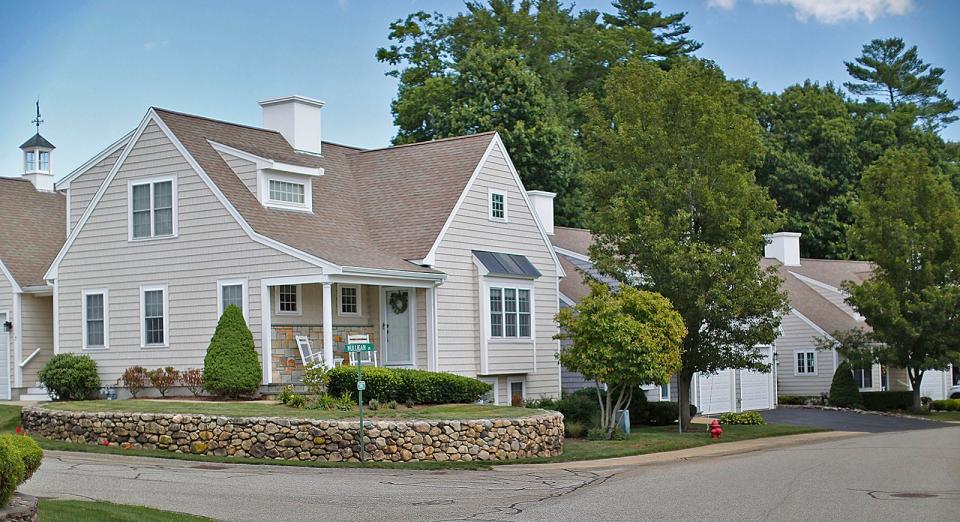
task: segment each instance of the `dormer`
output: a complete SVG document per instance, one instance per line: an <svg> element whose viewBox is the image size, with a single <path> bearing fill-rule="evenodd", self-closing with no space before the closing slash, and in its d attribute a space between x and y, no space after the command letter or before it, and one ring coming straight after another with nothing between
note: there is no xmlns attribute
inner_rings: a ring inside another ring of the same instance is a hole
<svg viewBox="0 0 960 522"><path fill-rule="evenodd" d="M38 133L19 147L23 152L24 166L23 177L29 179L38 191L49 192L54 192L54 182L51 158L51 154L55 147Z"/></svg>
<svg viewBox="0 0 960 522"><path fill-rule="evenodd" d="M254 164L256 168L255 179L243 180L264 207L289 211L312 212L312 182L315 177L324 175L324 169L291 164L262 157L227 145L207 140L211 147L222 155L235 157Z"/></svg>

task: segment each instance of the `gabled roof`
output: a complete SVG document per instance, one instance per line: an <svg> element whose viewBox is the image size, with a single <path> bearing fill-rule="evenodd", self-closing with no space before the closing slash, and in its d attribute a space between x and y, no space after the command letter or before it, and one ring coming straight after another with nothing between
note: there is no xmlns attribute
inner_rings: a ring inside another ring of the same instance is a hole
<svg viewBox="0 0 960 522"><path fill-rule="evenodd" d="M64 194L53 192L38 192L29 180L18 178L0 178L0 261L7 269L20 287L45 285L44 273L59 251L64 242L66 233L66 203Z"/></svg>
<svg viewBox="0 0 960 522"><path fill-rule="evenodd" d="M575 302L590 294L590 288L586 281L592 279L606 284L611 288L616 289L620 283L615 279L600 273L589 258L588 250L594 239L589 230L577 228L563 227L555 227L551 240L556 249L561 264L568 276L563 278L560 282L560 293Z"/></svg>
<svg viewBox="0 0 960 522"><path fill-rule="evenodd" d="M154 108L157 115L256 233L339 266L432 273L437 271L408 261L425 257L496 134L491 133L367 151L325 142L322 156L299 153L277 132ZM324 168L325 175L312 178L313 213L293 212L265 208L212 146L212 141L262 157L298 166Z"/></svg>
<svg viewBox="0 0 960 522"><path fill-rule="evenodd" d="M44 138L37 132L34 136L29 139L23 144L19 147L22 149L39 147L40 148L45 148L54 149L55 147L49 141Z"/></svg>

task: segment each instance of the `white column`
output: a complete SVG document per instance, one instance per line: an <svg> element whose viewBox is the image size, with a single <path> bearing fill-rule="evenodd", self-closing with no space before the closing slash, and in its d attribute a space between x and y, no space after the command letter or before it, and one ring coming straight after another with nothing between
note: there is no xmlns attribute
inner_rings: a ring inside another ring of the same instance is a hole
<svg viewBox="0 0 960 522"><path fill-rule="evenodd" d="M434 286L426 289L426 298L425 309L426 313L427 369L430 371L437 371L436 336L436 321L435 290Z"/></svg>
<svg viewBox="0 0 960 522"><path fill-rule="evenodd" d="M333 368L333 316L332 311L333 307L332 300L332 283L325 282L321 284L323 288L322 295L323 333L323 356L325 365L329 368Z"/></svg>
<svg viewBox="0 0 960 522"><path fill-rule="evenodd" d="M270 287L266 281L261 280L260 304L261 346L262 369L263 373L262 384L270 384L272 377L272 318L273 308L270 296Z"/></svg>

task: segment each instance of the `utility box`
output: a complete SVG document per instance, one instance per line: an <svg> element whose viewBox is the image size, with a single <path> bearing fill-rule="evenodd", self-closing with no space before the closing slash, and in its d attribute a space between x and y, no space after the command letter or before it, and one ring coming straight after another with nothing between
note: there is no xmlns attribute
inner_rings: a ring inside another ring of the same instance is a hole
<svg viewBox="0 0 960 522"><path fill-rule="evenodd" d="M619 420L618 427L623 433L628 434L630 433L630 414L629 410L618 410L618 416Z"/></svg>

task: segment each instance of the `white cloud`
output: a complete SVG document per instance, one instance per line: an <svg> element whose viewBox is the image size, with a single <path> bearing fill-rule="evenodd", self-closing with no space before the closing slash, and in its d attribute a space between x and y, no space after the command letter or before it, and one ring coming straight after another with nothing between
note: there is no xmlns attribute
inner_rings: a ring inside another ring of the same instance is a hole
<svg viewBox="0 0 960 522"><path fill-rule="evenodd" d="M164 40L160 41L150 41L143 43L144 50L151 51L158 48L165 48L169 47L169 40Z"/></svg>
<svg viewBox="0 0 960 522"><path fill-rule="evenodd" d="M821 23L830 24L846 21L855 21L861 19L865 19L871 22L883 16L899 16L908 13L913 7L913 0L752 0L758 4L779 4L793 7L797 20L806 21L812 18ZM737 0L708 0L708 7L714 7L729 10L735 6Z"/></svg>

